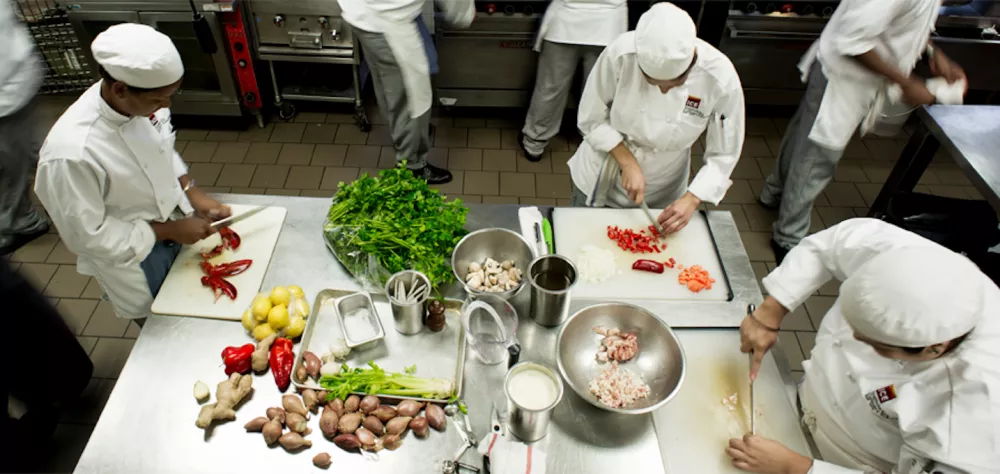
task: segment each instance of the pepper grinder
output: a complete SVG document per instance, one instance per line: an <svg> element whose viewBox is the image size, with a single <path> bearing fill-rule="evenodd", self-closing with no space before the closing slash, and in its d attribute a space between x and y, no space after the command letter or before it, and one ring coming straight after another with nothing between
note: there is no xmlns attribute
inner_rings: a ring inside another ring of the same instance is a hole
<svg viewBox="0 0 1000 474"><path fill-rule="evenodd" d="M446 322L445 313L445 306L438 300L431 300L428 305L428 316L425 325L433 332L438 332L443 330Z"/></svg>

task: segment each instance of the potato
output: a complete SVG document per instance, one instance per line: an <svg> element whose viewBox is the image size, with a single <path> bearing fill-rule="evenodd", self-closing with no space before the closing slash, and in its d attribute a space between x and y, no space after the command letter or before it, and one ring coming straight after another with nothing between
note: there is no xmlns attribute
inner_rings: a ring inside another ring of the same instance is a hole
<svg viewBox="0 0 1000 474"><path fill-rule="evenodd" d="M422 404L413 400L404 400L398 404L396 408L398 416L415 417L420 411L422 407Z"/></svg>
<svg viewBox="0 0 1000 474"><path fill-rule="evenodd" d="M245 424L244 428L245 428L247 432L260 432L263 428L270 420L265 417L257 417Z"/></svg>
<svg viewBox="0 0 1000 474"><path fill-rule="evenodd" d="M375 410L370 413L372 415L376 417L383 423L385 423L397 416L396 409L391 406L387 405L381 405Z"/></svg>
<svg viewBox="0 0 1000 474"><path fill-rule="evenodd" d="M328 438L333 438L337 433L337 428L339 417L335 409L331 409L328 405L323 410L320 420L320 429L324 436Z"/></svg>
<svg viewBox="0 0 1000 474"><path fill-rule="evenodd" d="M398 435L386 435L383 439L383 445L385 449L392 451L400 447L402 441Z"/></svg>
<svg viewBox="0 0 1000 474"><path fill-rule="evenodd" d="M377 436L381 436L384 432L384 426L382 422L375 416L370 415L365 417L361 425Z"/></svg>
<svg viewBox="0 0 1000 474"><path fill-rule="evenodd" d="M349 413L339 418L337 426L339 433L354 433L360 425L362 420L362 415L359 413Z"/></svg>
<svg viewBox="0 0 1000 474"><path fill-rule="evenodd" d="M317 454L312 461L315 466L322 469L327 469L332 463L330 454L325 452Z"/></svg>
<svg viewBox="0 0 1000 474"><path fill-rule="evenodd" d="M444 431L446 427L446 416L444 410L438 405L431 403L426 406L425 411L425 415L430 426L431 427L438 431Z"/></svg>
<svg viewBox="0 0 1000 474"><path fill-rule="evenodd" d="M366 395L361 401L359 405L360 409L363 413L368 414L378 408L380 404L378 397L371 395Z"/></svg>
<svg viewBox="0 0 1000 474"><path fill-rule="evenodd" d="M339 447L344 450L349 451L355 450L361 447L361 443L356 436L352 433L345 433L337 436L333 439L333 443Z"/></svg>
<svg viewBox="0 0 1000 474"><path fill-rule="evenodd" d="M409 428L413 431L416 436L420 438L425 438L429 435L429 431L427 419L422 416L418 416L412 420L409 424Z"/></svg>
<svg viewBox="0 0 1000 474"><path fill-rule="evenodd" d="M348 413L352 413L358 411L360 404L361 398L356 395L351 395L347 397L344 403L344 411Z"/></svg>
<svg viewBox="0 0 1000 474"><path fill-rule="evenodd" d="M391 435L396 435L401 437L407 429L412 419L411 417L398 417L394 418L387 422L386 427L386 432Z"/></svg>
<svg viewBox="0 0 1000 474"><path fill-rule="evenodd" d="M368 448L375 446L375 435L370 431L363 427L357 429L355 433L358 439L361 443L363 447Z"/></svg>

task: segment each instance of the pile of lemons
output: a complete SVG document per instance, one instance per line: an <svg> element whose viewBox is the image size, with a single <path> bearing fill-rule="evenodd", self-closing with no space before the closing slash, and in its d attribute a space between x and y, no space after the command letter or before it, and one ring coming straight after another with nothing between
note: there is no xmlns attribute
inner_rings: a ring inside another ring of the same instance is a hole
<svg viewBox="0 0 1000 474"><path fill-rule="evenodd" d="M258 341L262 340L275 333L287 338L294 339L300 337L305 328L310 309L303 291L300 286L276 286L269 292L263 292L257 295L250 306L243 315L242 322L245 329Z"/></svg>

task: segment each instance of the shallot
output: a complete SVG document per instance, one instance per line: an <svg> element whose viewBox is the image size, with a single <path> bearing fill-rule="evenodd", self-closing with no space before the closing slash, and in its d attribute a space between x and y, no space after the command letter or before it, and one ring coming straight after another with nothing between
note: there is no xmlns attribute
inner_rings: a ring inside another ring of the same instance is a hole
<svg viewBox="0 0 1000 474"><path fill-rule="evenodd" d="M312 461L315 466L322 469L327 469L332 463L330 454L325 452L317 454Z"/></svg>
<svg viewBox="0 0 1000 474"><path fill-rule="evenodd" d="M360 425L362 420L362 415L359 413L349 413L340 417L337 425L339 433L354 433Z"/></svg>
<svg viewBox="0 0 1000 474"><path fill-rule="evenodd" d="M361 427L354 432L358 439L365 448L374 446L375 442L375 436L372 432L365 428Z"/></svg>
<svg viewBox="0 0 1000 474"><path fill-rule="evenodd" d="M358 411L360 404L361 398L356 395L349 395L344 403L345 412L352 413Z"/></svg>
<svg viewBox="0 0 1000 474"><path fill-rule="evenodd" d="M370 413L372 415L378 418L381 422L385 423L397 416L397 410L391 406L387 405L382 405Z"/></svg>
<svg viewBox="0 0 1000 474"><path fill-rule="evenodd" d="M320 429L324 436L328 438L334 437L337 433L337 427L339 420L339 416L336 410L332 408L329 405L324 408L320 420Z"/></svg>
<svg viewBox="0 0 1000 474"><path fill-rule="evenodd" d="M282 435L283 428L282 423L277 420L277 418L272 418L262 429L263 438L268 446L273 445Z"/></svg>
<svg viewBox="0 0 1000 474"><path fill-rule="evenodd" d="M305 447L311 447L312 442L302 437L299 433L293 432L289 432L282 435L278 440L279 444L285 449L289 451L293 451Z"/></svg>
<svg viewBox="0 0 1000 474"><path fill-rule="evenodd" d="M380 403L378 397L372 395L368 395L363 398L359 404L359 408L363 413L367 414L373 411L379 407Z"/></svg>
<svg viewBox="0 0 1000 474"><path fill-rule="evenodd" d="M247 432L260 432L265 425L271 420L265 417L258 417L246 423L244 427Z"/></svg>
<svg viewBox="0 0 1000 474"><path fill-rule="evenodd" d="M386 425L386 433L392 435L402 436L407 429L412 419L413 418L406 416L408 417L400 417L394 418L388 421Z"/></svg>
<svg viewBox="0 0 1000 474"><path fill-rule="evenodd" d="M418 438L426 438L429 434L429 430L427 420L424 416L418 416L409 422L409 427L414 433Z"/></svg>
<svg viewBox="0 0 1000 474"><path fill-rule="evenodd" d="M422 407L422 403L412 400L404 400L397 405L396 409L399 416L404 416L413 417L417 415L420 411Z"/></svg>
<svg viewBox="0 0 1000 474"><path fill-rule="evenodd" d="M286 425L288 428L290 430L297 433L302 433L307 427L307 423L305 417L296 413L288 413L286 416Z"/></svg>
<svg viewBox="0 0 1000 474"><path fill-rule="evenodd" d="M391 435L387 435L383 438L383 445L385 449L392 451L398 448L401 444L401 440L399 436L390 434Z"/></svg>
<svg viewBox="0 0 1000 474"><path fill-rule="evenodd" d="M291 394L287 394L282 396L282 405L287 414L294 413L304 416L302 417L308 418L308 411L303 404L302 399L295 395Z"/></svg>
<svg viewBox="0 0 1000 474"><path fill-rule="evenodd" d="M271 407L266 410L266 417L269 419L273 419L277 418L280 423L284 424L286 417L286 412L282 408L276 407Z"/></svg>
<svg viewBox="0 0 1000 474"><path fill-rule="evenodd" d="M444 409L437 405L432 403L426 406L425 411L425 415L430 426L431 427L438 431L444 431L446 424L446 419Z"/></svg>
<svg viewBox="0 0 1000 474"><path fill-rule="evenodd" d="M384 425L377 417L369 415L362 421L362 426L367 429L373 433L377 436L381 436L384 432Z"/></svg>
<svg viewBox="0 0 1000 474"><path fill-rule="evenodd" d="M361 443L356 436L352 433L347 433L336 436L333 440L334 444L344 450L349 451L357 449L361 447Z"/></svg>

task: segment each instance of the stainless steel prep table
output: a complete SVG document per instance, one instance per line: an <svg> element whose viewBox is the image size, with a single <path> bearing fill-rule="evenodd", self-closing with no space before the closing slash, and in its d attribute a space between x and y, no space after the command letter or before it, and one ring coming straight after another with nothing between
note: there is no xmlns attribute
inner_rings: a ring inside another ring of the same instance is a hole
<svg viewBox="0 0 1000 474"><path fill-rule="evenodd" d="M940 146L943 145L973 184L994 209L1000 212L1000 166L997 159L1000 154L1000 106L969 105L957 106L935 105L928 107L921 107L915 112L919 120L916 130L905 147L869 212L869 218L885 211L891 198L899 192L912 191Z"/></svg>
<svg viewBox="0 0 1000 474"><path fill-rule="evenodd" d="M242 326L236 322L155 315L146 322L75 471L79 473L121 474L162 472L179 473L259 472L268 469L304 471L313 469L309 460L321 450L331 453L337 472L440 473L440 461L452 456L461 442L454 426L423 441L408 436L401 450L384 453L378 463L364 461L359 455L344 453L315 432L311 437L313 448L292 456L279 447L267 449L259 434L245 434L242 423L263 413L267 407L280 405L280 397L270 375L254 378L254 394L238 409L238 421L217 425L207 436L193 425L200 408L190 393L196 380L203 380L213 388L224 377L218 359L222 347L248 342ZM660 445L667 439L657 435L652 415L623 417L594 408L567 389L543 445L548 455L547 469L550 474L566 473L615 472L625 465L635 472L664 474L664 457L683 455ZM289 211L262 287L298 283L310 297L325 288L359 288L324 246L321 231L329 203L328 199L269 196L224 195L219 198L228 203L283 206ZM506 371L504 366L483 366L472 356L467 361L464 397L470 407L470 418L477 436L485 436L489 422L489 405L494 401L503 406L502 381ZM554 367L556 331L530 323L523 310L518 336L523 346L522 360L534 360ZM516 228L516 206L471 206L467 226L471 229L493 226ZM794 386L779 349L773 352L777 358L764 359L768 369L787 390ZM729 213L717 212L712 219L728 224L720 229L736 235L721 238L740 239ZM731 344L732 330L705 330L720 334L719 340ZM463 460L478 466L481 458L470 449ZM693 321L704 317L706 312L723 310L707 307L691 317ZM743 285L757 286L751 271Z"/></svg>

